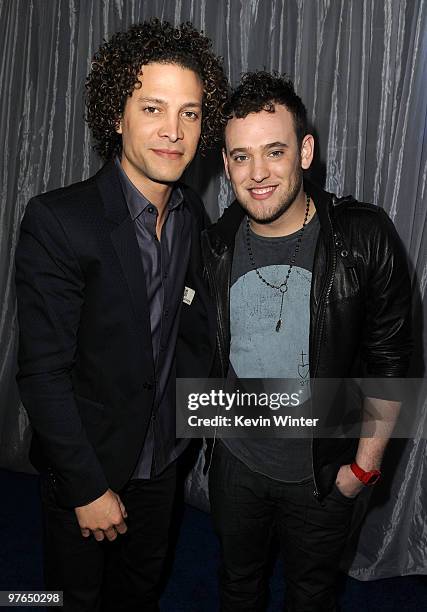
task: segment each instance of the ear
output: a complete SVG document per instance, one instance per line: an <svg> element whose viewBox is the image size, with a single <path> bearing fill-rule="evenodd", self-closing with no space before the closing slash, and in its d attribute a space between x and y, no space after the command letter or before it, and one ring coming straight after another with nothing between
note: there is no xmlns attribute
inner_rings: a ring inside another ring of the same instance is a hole
<svg viewBox="0 0 427 612"><path fill-rule="evenodd" d="M225 148L222 149L222 153L223 159L225 172L228 179L229 180L230 180L230 176L228 163L227 154Z"/></svg>
<svg viewBox="0 0 427 612"><path fill-rule="evenodd" d="M304 138L302 142L301 149L301 165L302 169L307 170L310 166L312 162L314 155L314 138L312 134L307 134Z"/></svg>
<svg viewBox="0 0 427 612"><path fill-rule="evenodd" d="M122 134L122 117L121 117L117 120L115 130L118 134Z"/></svg>

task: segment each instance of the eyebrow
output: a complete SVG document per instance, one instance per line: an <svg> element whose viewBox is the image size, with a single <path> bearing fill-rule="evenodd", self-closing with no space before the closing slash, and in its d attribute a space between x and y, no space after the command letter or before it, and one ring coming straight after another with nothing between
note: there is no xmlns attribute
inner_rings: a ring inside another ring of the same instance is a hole
<svg viewBox="0 0 427 612"><path fill-rule="evenodd" d="M159 98L140 96L137 99L138 102L147 103L154 103L163 105L168 106L168 102L165 100ZM179 108L186 108L190 107L195 108L202 108L202 104L200 102L190 101L185 103Z"/></svg>
<svg viewBox="0 0 427 612"><path fill-rule="evenodd" d="M289 145L283 142L279 141L274 141L276 142L269 143L261 147L265 150L272 148L280 147L284 148L288 148ZM233 149L229 152L230 156L238 152L246 152L250 151L253 147L237 147Z"/></svg>

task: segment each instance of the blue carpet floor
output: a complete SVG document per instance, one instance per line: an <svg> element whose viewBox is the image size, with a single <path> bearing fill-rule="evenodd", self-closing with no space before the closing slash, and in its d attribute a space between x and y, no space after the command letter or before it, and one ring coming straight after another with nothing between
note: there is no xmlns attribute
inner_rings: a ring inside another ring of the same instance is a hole
<svg viewBox="0 0 427 612"><path fill-rule="evenodd" d="M42 589L42 556L40 507L38 499L38 480L36 476L0 470L0 490L2 491L0 509L0 590L18 590ZM184 510L169 580L161 601L161 612L215 612L218 608L216 573L219 554L218 545L212 530L210 516L187 506ZM427 583L425 577L411 576L362 583L343 575L340 586L340 599L342 612L427 612ZM271 603L268 612L280 612L283 607L284 590L281 578L281 564L277 562L271 581Z"/></svg>

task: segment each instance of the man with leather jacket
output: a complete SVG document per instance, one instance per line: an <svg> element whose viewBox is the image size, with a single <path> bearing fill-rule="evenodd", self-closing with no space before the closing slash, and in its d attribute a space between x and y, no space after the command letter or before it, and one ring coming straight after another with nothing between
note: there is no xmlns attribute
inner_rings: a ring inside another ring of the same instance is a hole
<svg viewBox="0 0 427 612"><path fill-rule="evenodd" d="M410 324L410 283L404 254L396 230L382 208L329 194L303 178L313 159L314 139L308 132L305 107L288 79L260 71L245 74L230 98L223 154L226 173L237 197L218 222L204 232L202 244L209 283L216 302L218 331L214 376L226 378L297 378L302 366L308 368L311 380L362 377L373 380L405 377L411 351ZM401 404L393 398L364 397L361 413L365 421L374 414L387 414L388 429L381 437L337 438L254 439L242 438L216 440L211 458L209 485L213 520L221 545L221 611L266 610L268 592L266 570L272 535L276 532L284 558L287 610L302 612L335 610L335 584L339 565L351 521L355 499L364 487L379 480L382 456ZM346 411L341 398L335 396L330 409ZM316 411L315 397L308 390L306 398Z"/></svg>

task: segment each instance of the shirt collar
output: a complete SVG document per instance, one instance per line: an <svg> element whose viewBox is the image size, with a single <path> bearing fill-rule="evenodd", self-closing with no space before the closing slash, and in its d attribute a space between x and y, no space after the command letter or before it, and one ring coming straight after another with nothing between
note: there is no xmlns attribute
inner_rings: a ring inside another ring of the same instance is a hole
<svg viewBox="0 0 427 612"><path fill-rule="evenodd" d="M119 158L115 156L115 164L119 173L119 178L121 183L125 198L131 218L134 220L149 206L154 206L137 188L128 177L122 167ZM183 204L184 198L182 191L178 185L175 185L172 190L167 206L169 211L175 210Z"/></svg>

